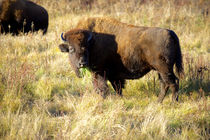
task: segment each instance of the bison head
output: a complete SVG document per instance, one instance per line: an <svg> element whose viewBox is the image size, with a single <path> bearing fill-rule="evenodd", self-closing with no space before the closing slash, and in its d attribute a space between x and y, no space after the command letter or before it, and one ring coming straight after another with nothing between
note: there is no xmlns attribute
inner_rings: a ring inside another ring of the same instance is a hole
<svg viewBox="0 0 210 140"><path fill-rule="evenodd" d="M68 32L63 36L63 32L61 35L61 37L64 42L65 43L60 44L59 47L61 51L61 52L65 52L69 53L69 58L72 69L73 69L78 77L80 77L79 69L81 68L88 67L89 65L89 53L90 41L91 41L93 36L91 32L85 30L81 30L77 29L78 30L72 30Z"/></svg>

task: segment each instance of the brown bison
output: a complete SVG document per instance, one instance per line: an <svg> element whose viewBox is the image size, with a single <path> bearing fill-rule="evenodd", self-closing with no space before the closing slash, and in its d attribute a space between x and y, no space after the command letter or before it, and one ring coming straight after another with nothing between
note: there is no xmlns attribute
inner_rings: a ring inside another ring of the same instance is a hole
<svg viewBox="0 0 210 140"><path fill-rule="evenodd" d="M156 70L158 73L161 85L161 93L159 94L158 101L162 102L166 93L170 87L173 93L172 100L174 101L178 101L179 80L175 75L173 71L173 66L175 65L178 73L181 74L183 72L182 59L178 36L171 30L153 27L142 27L124 24L113 19L101 18L89 18L78 23L77 28L81 28L71 30L61 35L62 39L67 43L60 44L59 47L62 52L68 52L71 65L78 77L79 75L79 68L85 67L89 68L93 75L93 84L95 89L105 95L108 89L106 81L109 80L116 92L120 95L122 95L122 88L124 88L125 80L128 79L136 79L143 76L152 70Z"/></svg>
<svg viewBox="0 0 210 140"><path fill-rule="evenodd" d="M30 31L34 31L43 30L44 35L47 31L48 25L48 14L46 10L42 7L30 1L26 0L0 0L0 29L1 33L6 33L19 34L17 33L22 32L26 33Z"/></svg>

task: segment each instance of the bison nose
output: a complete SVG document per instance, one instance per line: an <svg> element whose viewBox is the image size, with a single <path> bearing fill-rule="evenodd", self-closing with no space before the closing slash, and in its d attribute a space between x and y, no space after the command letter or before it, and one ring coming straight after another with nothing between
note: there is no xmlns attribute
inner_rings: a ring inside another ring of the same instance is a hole
<svg viewBox="0 0 210 140"><path fill-rule="evenodd" d="M82 60L79 61L79 66L80 68L85 67L86 67L88 63L86 61Z"/></svg>

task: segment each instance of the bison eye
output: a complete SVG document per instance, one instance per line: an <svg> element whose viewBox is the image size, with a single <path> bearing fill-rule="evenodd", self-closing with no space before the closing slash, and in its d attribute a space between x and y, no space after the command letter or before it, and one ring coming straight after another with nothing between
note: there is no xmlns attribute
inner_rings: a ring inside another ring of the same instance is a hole
<svg viewBox="0 0 210 140"><path fill-rule="evenodd" d="M75 52L75 49L71 46L69 46L69 53L71 53Z"/></svg>

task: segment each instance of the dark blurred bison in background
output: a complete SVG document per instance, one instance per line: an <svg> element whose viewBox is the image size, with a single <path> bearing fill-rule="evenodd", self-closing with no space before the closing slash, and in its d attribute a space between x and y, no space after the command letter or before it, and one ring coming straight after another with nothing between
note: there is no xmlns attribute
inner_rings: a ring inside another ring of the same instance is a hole
<svg viewBox="0 0 210 140"><path fill-rule="evenodd" d="M79 68L86 67L90 69L93 75L93 84L97 91L101 92L105 95L108 89L106 81L109 80L116 92L120 95L122 94L122 87L124 89L125 79L136 79L143 76L152 70L156 70L158 73L161 85L161 93L159 94L158 101L162 102L166 93L170 87L173 93L172 100L177 102L178 100L179 79L174 75L173 68L174 64L176 65L176 69L179 75L183 72L182 61L182 56L178 36L171 30L152 27L142 27L124 24L113 19L101 18L89 18L78 23L77 28L81 29L74 29L67 32L60 37L67 43L60 44L59 47L62 52L68 52L71 65L78 77L79 75Z"/></svg>
<svg viewBox="0 0 210 140"><path fill-rule="evenodd" d="M47 31L48 25L48 14L46 10L42 7L30 1L26 0L0 0L0 27L1 33L8 33L17 34L21 32L27 33L27 32L31 31L35 31L42 30L44 35Z"/></svg>

